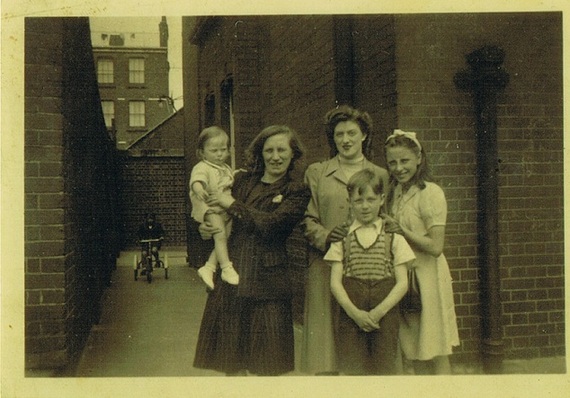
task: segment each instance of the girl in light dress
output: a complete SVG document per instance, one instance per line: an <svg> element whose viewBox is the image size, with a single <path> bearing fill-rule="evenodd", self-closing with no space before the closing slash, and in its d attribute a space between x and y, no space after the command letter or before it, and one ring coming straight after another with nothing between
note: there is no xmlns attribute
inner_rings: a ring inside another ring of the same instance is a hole
<svg viewBox="0 0 570 398"><path fill-rule="evenodd" d="M452 280L447 261L443 253L447 208L444 192L438 185L432 182L428 172L426 154L415 133L396 130L385 142L386 158L392 186L388 199L390 215L386 215L387 231L402 235L414 250L416 257L414 265L421 294L422 312L402 315L399 335L401 347L405 357L413 361L415 373L451 374L449 358L453 347L459 345L459 341L452 287Z"/></svg>

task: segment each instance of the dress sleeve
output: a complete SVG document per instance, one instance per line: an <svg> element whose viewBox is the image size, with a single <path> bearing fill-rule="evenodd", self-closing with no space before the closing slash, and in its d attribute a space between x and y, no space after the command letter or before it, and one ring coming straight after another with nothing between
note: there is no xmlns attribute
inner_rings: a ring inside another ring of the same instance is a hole
<svg viewBox="0 0 570 398"><path fill-rule="evenodd" d="M430 184L421 192L422 196L419 202L420 213L426 229L427 230L434 226L442 226L446 225L447 207L446 199L443 190L438 185Z"/></svg>
<svg viewBox="0 0 570 398"><path fill-rule="evenodd" d="M309 166L306 171L305 176L305 182L309 188L311 193L310 200L305 215L303 223L304 225L304 233L310 244L312 246L323 252L326 250L326 239L330 231L321 224L319 211L318 190L318 184L322 174L322 169L323 165L320 162Z"/></svg>
<svg viewBox="0 0 570 398"><path fill-rule="evenodd" d="M323 259L326 261L333 262L342 262L344 257L343 250L343 241L338 241L332 243L329 249L325 255Z"/></svg>
<svg viewBox="0 0 570 398"><path fill-rule="evenodd" d="M290 182L284 193L280 204L274 211L265 211L259 210L247 205L242 201L236 199L227 211L231 216L239 218L246 228L251 228L253 232L264 238L273 236L276 234L290 234L295 226L302 218L310 197L310 191L303 183L297 182ZM240 183L236 179L236 185Z"/></svg>

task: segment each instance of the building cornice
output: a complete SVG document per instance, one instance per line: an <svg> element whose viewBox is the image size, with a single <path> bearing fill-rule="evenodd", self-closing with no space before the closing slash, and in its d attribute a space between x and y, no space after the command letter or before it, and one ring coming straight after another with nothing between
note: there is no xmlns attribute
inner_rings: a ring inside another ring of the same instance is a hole
<svg viewBox="0 0 570 398"><path fill-rule="evenodd" d="M166 54L168 49L164 48L136 47L93 47L93 52L96 53L139 53L137 54L144 53L162 53Z"/></svg>

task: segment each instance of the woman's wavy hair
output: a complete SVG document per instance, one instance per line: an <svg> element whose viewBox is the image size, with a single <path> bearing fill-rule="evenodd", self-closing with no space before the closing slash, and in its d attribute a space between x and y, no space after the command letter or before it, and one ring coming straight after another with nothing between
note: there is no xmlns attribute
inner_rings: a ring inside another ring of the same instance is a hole
<svg viewBox="0 0 570 398"><path fill-rule="evenodd" d="M290 127L283 125L272 125L263 129L253 140L245 151L245 168L249 171L255 174L263 174L265 170L265 163L263 157L263 148L266 141L271 137L280 134L286 134L289 138L289 144L293 152L293 156L288 171L289 175L294 169L298 169L297 161L304 155L305 151L304 147L297 133Z"/></svg>
<svg viewBox="0 0 570 398"><path fill-rule="evenodd" d="M334 141L334 130L338 123L346 121L351 121L357 123L359 126L361 131L366 137L362 144L363 152L364 156L368 158L371 156L372 129L373 123L371 116L367 113L354 108L348 105L341 105L329 111L325 116L325 126L327 139L330 149L330 156L333 157L338 154L338 150Z"/></svg>

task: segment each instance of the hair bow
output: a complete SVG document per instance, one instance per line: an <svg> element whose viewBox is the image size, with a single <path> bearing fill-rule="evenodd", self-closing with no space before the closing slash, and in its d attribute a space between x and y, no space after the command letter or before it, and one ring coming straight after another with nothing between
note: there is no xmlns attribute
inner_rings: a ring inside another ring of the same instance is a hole
<svg viewBox="0 0 570 398"><path fill-rule="evenodd" d="M415 132L407 132L402 130L396 129L395 129L392 135L390 135L386 140L386 144L390 139L398 137L404 137L409 139L414 142L417 147L418 147L421 152L422 148L422 147L419 141L417 140Z"/></svg>

